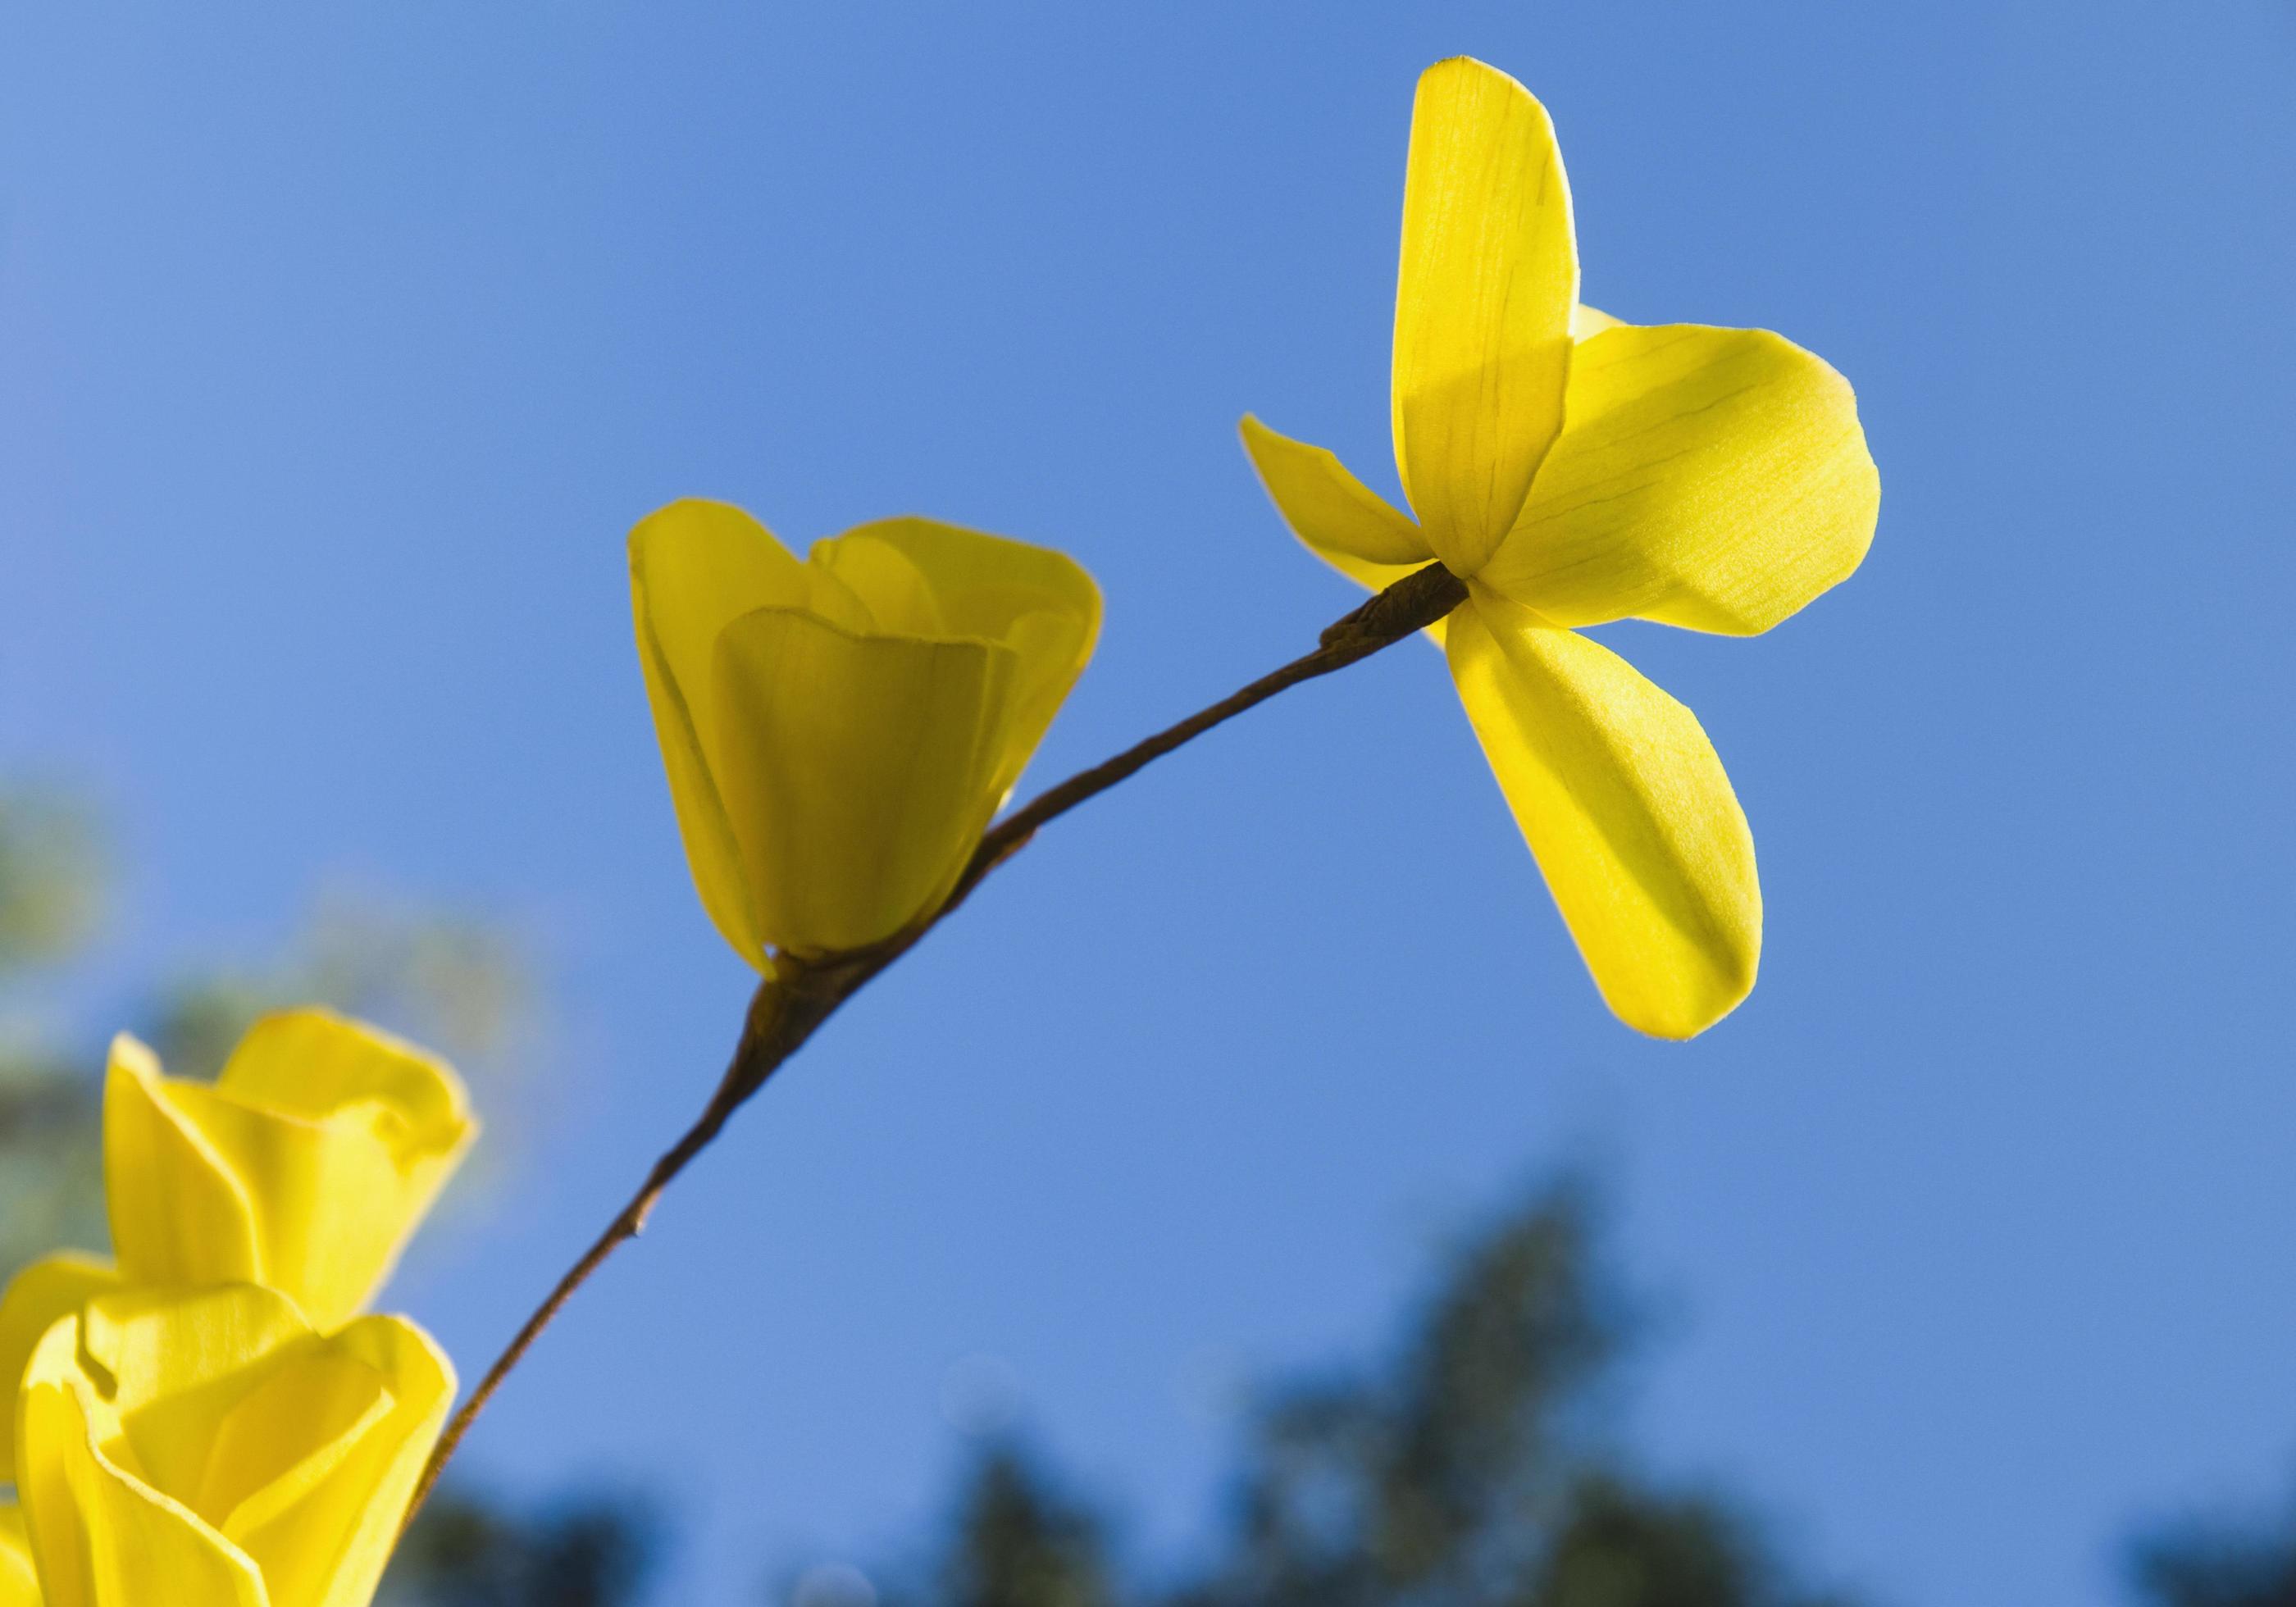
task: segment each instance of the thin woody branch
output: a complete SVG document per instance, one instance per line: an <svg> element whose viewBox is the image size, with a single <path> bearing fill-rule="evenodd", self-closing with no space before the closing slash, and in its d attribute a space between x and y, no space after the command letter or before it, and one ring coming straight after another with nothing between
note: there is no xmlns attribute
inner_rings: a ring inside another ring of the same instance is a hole
<svg viewBox="0 0 2296 1607"><path fill-rule="evenodd" d="M713 1142L733 1115L841 1004L955 910L988 875L1027 844L1041 827L1224 722L1294 685L1344 668L1440 620L1467 599L1464 584L1439 562L1423 567L1381 592L1323 632L1318 647L1142 742L1045 791L986 832L947 900L922 924L875 947L806 963L782 956L754 994L729 1066L701 1115L681 1138L657 1160L639 1189L534 1311L448 1423L424 1469L406 1513L410 1523L476 1418L558 1313L622 1243L639 1235L661 1196L689 1163Z"/></svg>

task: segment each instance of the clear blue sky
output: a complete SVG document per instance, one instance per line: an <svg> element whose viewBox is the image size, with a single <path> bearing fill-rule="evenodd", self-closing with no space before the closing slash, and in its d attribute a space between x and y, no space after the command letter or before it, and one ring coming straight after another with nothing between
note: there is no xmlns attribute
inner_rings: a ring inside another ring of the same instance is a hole
<svg viewBox="0 0 2296 1607"><path fill-rule="evenodd" d="M315 7L14 7L0 42L0 766L63 767L99 787L129 856L119 972L284 931L315 881L347 868L420 897L504 911L537 936L567 1003L557 1127L515 1205L420 1260L396 1291L474 1373L712 1079L748 987L689 891L628 640L622 533L674 495L738 499L795 542L910 510L1068 546L1106 586L1105 641L1034 775L1062 775L1295 652L1352 597L1280 530L1233 437L1248 407L1369 469L1385 463L1387 343L1404 145L1415 72L1463 50L1513 71L1552 107L1574 182L1588 299L1630 319L1775 326L1852 377L1886 487L1879 539L1857 578L1768 638L1742 643L1621 627L1611 638L1703 717L1754 822L1769 914L1761 987L1734 1018L1687 1048L1637 1041L1603 1012L1518 842L1435 657L1410 647L1280 702L1060 825L805 1054L547 1342L471 1443L472 1468L523 1488L598 1477L659 1480L686 1521L685 1569L665 1600L741 1601L766 1563L876 1555L935 1509L959 1448L939 1403L954 1360L1001 1357L1037 1429L1159 1548L1203 1535L1234 1438L1205 1382L1347 1355L1373 1341L1441 1238L1545 1164L1592 1152L1616 1165L1623 1255L1672 1315L1634 1419L1665 1466L1742 1481L1823 1570L1898 1602L2056 1607L2112 1600L2125 1526L2189 1499L2273 1494L2296 1452L2296 1066L2288 1049L2296 395L2296 10L2253 0L2191 11L2127 4L688 5L485 8L422 1Z"/></svg>

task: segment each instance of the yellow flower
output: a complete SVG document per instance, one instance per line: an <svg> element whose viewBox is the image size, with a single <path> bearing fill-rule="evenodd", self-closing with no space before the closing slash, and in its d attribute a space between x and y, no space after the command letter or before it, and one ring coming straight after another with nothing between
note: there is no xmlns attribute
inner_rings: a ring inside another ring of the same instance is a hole
<svg viewBox="0 0 2296 1607"><path fill-rule="evenodd" d="M364 1307L377 1291L477 1131L463 1086L449 1067L390 1035L319 1009L271 1014L250 1029L212 1086L162 1077L151 1051L125 1034L114 1042L105 1098L104 1147L109 1216L120 1276L132 1284L258 1283L286 1294L316 1326L331 1330Z"/></svg>
<svg viewBox="0 0 2296 1607"><path fill-rule="evenodd" d="M8 1439L14 1383L40 1334L95 1295L125 1286L257 1283L281 1291L322 1330L339 1326L369 1301L477 1131L462 1085L448 1067L381 1031L318 1009L268 1015L248 1032L213 1086L163 1077L149 1049L125 1034L113 1042L105 1096L104 1145L108 1204L118 1267L72 1253L49 1257L22 1270L0 1298L0 1443ZM0 1478L7 1477L7 1450L0 1445Z"/></svg>
<svg viewBox="0 0 2296 1607"><path fill-rule="evenodd" d="M250 1284L195 1291L137 1290L100 1297L51 1328L37 1347L23 1384L16 1432L19 1497L46 1607L359 1607L372 1600L418 1474L442 1424L455 1386L450 1365L422 1331L399 1318L365 1317L329 1337L315 1332L284 1296ZM9 1587L4 1545L0 1546L0 1591Z"/></svg>
<svg viewBox="0 0 2296 1607"><path fill-rule="evenodd" d="M1051 551L914 517L883 521L816 543L801 563L747 513L723 504L682 500L645 519L629 538L636 634L657 730L693 876L712 922L738 953L762 970L773 948L803 958L867 947L937 912L1090 655L1099 629L1100 594L1081 567Z"/></svg>
<svg viewBox="0 0 2296 1607"><path fill-rule="evenodd" d="M1848 381L1821 360L1771 333L1693 325L1631 327L1582 305L1568 184L1546 110L1511 77L1463 57L1430 68L1417 89L1408 165L1393 354L1392 423L1398 466L1415 521L1381 499L1328 453L1243 420L1243 441L1275 504L1302 542L1352 578L1378 589L1436 559L1467 583L1469 601L1435 628L1488 761L1599 988L1621 1020L1655 1036L1686 1038L1721 1018L1751 991L1759 962L1762 912L1751 835L1727 778L1693 715L1578 628L1631 617L1732 635L1763 632L1852 572L1868 549L1880 492Z"/></svg>

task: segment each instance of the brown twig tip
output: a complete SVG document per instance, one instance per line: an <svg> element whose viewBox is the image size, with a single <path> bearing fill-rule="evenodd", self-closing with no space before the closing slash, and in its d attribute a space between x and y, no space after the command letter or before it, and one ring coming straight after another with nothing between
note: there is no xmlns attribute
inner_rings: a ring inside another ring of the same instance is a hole
<svg viewBox="0 0 2296 1607"><path fill-rule="evenodd" d="M1374 651L1441 620L1467 600L1466 585L1440 562L1426 565L1366 600L1357 609L1321 633L1320 643L1325 648L1361 644Z"/></svg>

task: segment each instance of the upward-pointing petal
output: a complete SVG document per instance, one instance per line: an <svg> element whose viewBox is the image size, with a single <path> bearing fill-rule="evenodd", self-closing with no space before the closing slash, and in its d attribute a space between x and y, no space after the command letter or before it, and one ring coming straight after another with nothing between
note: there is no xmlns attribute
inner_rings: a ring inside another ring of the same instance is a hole
<svg viewBox="0 0 2296 1607"><path fill-rule="evenodd" d="M1513 523L1540 463L1561 427L1578 276L1567 178L1546 110L1513 78L1464 56L1438 63L1422 77L1415 103L1404 211L1393 357L1393 421L1398 463L1405 488L1438 557L1462 577L1478 570Z"/></svg>

